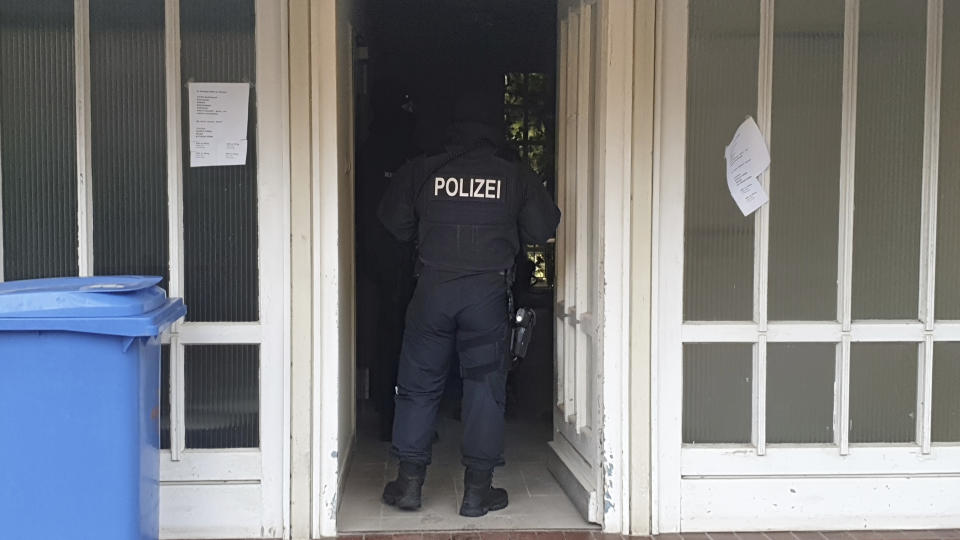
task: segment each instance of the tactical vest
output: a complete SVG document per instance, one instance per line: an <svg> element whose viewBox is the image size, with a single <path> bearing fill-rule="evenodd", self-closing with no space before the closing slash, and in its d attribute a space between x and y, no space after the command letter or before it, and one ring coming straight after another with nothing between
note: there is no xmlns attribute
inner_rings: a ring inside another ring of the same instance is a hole
<svg viewBox="0 0 960 540"><path fill-rule="evenodd" d="M517 221L524 192L518 172L518 164L504 159L491 147L481 147L458 157L446 154L425 158L422 170L424 174L418 188L415 205L419 220L419 259L426 265L447 270L470 272L498 271L511 268L520 245Z"/></svg>

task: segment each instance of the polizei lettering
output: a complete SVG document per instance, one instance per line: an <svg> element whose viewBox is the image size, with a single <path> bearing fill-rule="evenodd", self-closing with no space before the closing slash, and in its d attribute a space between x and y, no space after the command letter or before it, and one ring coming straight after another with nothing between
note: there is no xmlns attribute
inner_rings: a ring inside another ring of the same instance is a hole
<svg viewBox="0 0 960 540"><path fill-rule="evenodd" d="M449 197L454 198L487 199L501 199L501 180L495 179L469 178L471 179L449 177L451 178L435 177L434 197L444 194Z"/></svg>

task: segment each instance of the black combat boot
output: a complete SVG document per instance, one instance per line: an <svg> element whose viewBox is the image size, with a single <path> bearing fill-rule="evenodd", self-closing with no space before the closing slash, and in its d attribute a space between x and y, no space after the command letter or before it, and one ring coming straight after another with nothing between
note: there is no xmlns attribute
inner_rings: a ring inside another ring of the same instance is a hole
<svg viewBox="0 0 960 540"><path fill-rule="evenodd" d="M400 461L397 479L387 483L383 492L382 499L384 503L405 510L418 510L421 506L421 493L426 471L426 465L410 462Z"/></svg>
<svg viewBox="0 0 960 540"><path fill-rule="evenodd" d="M460 511L460 515L468 517L478 517L486 515L490 511L502 510L508 506L508 495L505 489L491 487L493 470L481 470L466 468L464 478L464 496Z"/></svg>

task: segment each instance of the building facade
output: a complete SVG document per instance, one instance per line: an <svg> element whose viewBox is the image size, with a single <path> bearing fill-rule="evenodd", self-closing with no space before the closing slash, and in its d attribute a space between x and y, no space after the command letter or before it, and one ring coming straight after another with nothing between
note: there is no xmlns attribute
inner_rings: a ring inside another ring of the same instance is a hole
<svg viewBox="0 0 960 540"><path fill-rule="evenodd" d="M557 3L557 200L565 215L556 245L554 471L582 514L609 532L960 527L960 286L957 282L960 181L960 3L948 0L563 0ZM354 200L355 36L364 29L366 3L343 0L156 0L4 0L0 9L0 279L127 273L161 275L171 296L183 296L191 313L165 337L160 522L166 538L306 538L335 535L339 497L356 430ZM245 166L190 167L190 82L250 83ZM760 179L771 201L747 217L738 212L726 185L723 149L747 116L755 119L771 152L771 166Z"/></svg>

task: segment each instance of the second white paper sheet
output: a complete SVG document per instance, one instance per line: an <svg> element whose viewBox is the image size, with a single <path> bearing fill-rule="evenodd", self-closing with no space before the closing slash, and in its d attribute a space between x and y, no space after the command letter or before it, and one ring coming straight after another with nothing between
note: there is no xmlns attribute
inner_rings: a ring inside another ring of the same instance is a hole
<svg viewBox="0 0 960 540"><path fill-rule="evenodd" d="M760 130L752 117L748 117L737 129L732 140L725 150L727 182L730 194L745 217L755 211L770 200L761 183L759 177L770 165L770 155Z"/></svg>

